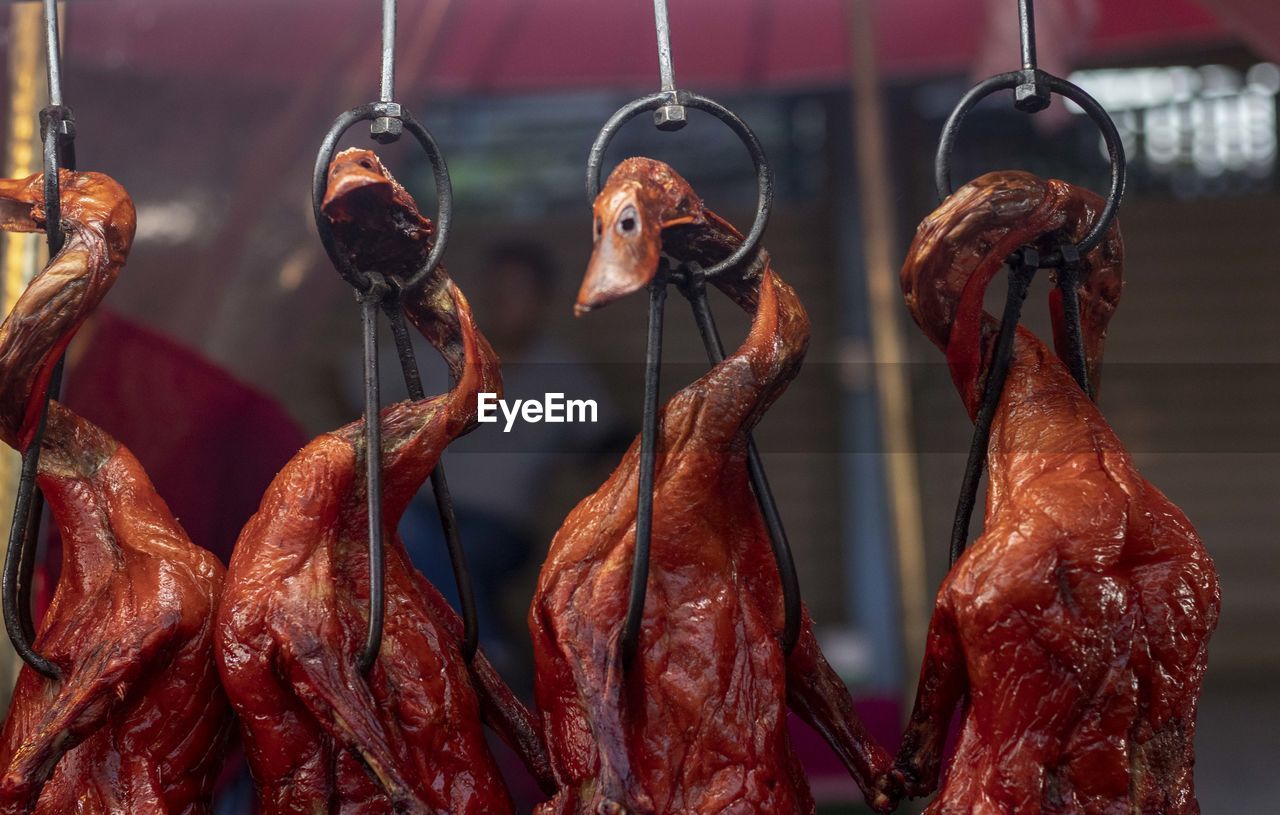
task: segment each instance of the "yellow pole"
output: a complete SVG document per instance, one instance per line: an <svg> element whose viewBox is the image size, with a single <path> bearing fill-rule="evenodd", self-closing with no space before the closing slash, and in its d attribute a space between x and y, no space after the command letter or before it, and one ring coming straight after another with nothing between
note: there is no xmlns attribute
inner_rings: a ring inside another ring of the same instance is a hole
<svg viewBox="0 0 1280 815"><path fill-rule="evenodd" d="M894 197L888 170L890 163L886 141L883 108L875 48L872 0L848 0L855 144L871 336L885 458L885 470L896 548L908 688L921 663L930 610L925 563L919 486L911 418L911 398L906 373L908 358L900 319L904 309L899 287L892 204Z"/></svg>
<svg viewBox="0 0 1280 815"><path fill-rule="evenodd" d="M19 178L38 172L43 161L38 130L38 114L47 96L44 62L42 6L38 3L9 3L10 20L8 42L7 74L9 78L8 97L8 127L4 137L4 177ZM0 271L0 296L3 300L3 313L7 315L30 280L46 261L47 255L42 235L5 233L3 237L2 267ZM7 531L10 526L21 459L16 452L0 445L0 531ZM22 663L5 637L0 636L0 710L7 710L12 687Z"/></svg>

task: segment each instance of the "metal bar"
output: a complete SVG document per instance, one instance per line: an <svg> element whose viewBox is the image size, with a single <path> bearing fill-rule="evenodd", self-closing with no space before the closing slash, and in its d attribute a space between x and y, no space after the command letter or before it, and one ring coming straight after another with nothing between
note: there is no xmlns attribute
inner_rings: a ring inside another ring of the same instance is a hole
<svg viewBox="0 0 1280 815"><path fill-rule="evenodd" d="M460 650L465 661L470 665L478 648L479 630L474 589L461 539L443 462L441 459L432 472L430 479L446 545L455 579L464 629ZM388 301L385 308L391 326L402 371L410 399L418 402L426 397L411 340L398 301Z"/></svg>
<svg viewBox="0 0 1280 815"><path fill-rule="evenodd" d="M654 12L661 85L663 91L671 92L676 90L673 59L670 41L670 30L666 0L654 0Z"/></svg>
<svg viewBox="0 0 1280 815"><path fill-rule="evenodd" d="M64 359L59 357L44 395L40 422L33 440L23 454L21 471L0 592L7 631L16 651L27 664L48 678L57 679L60 675L59 668L34 650L35 628L31 610L31 586L44 506L43 497L36 483L43 438L51 397L60 391ZM46 217L46 239L49 257L53 259L62 249L65 239L61 225L60 200L60 170L75 168L74 129L69 126L70 112L63 106L59 57L58 7L56 0L43 2L45 50L50 103L40 114L43 143L43 194Z"/></svg>
<svg viewBox="0 0 1280 815"><path fill-rule="evenodd" d="M1034 12L1034 5L1033 0L1019 0L1018 5L1022 66L1024 70L1036 70L1037 64Z"/></svg>
<svg viewBox="0 0 1280 815"><path fill-rule="evenodd" d="M46 677L56 680L62 676L59 667L36 652L33 646L35 633L30 608L30 578L22 579L33 560L43 506L36 483L40 450L47 422L48 406L47 401L30 445L23 455L21 472L3 571L3 613L6 630L15 650L24 662ZM60 378L61 360L55 369L54 379Z"/></svg>
<svg viewBox="0 0 1280 815"><path fill-rule="evenodd" d="M396 26L397 18L397 5L396 0L383 0L381 72L380 83L380 102L392 102L394 98Z"/></svg>
<svg viewBox="0 0 1280 815"><path fill-rule="evenodd" d="M748 434L748 472L750 481L767 528L783 594L784 624L781 640L784 653L789 654L798 640L802 621L801 593L793 555L762 461L752 434ZM725 359L724 347L706 293L706 287L699 279L687 292L694 315L709 361L715 366Z"/></svg>
<svg viewBox="0 0 1280 815"><path fill-rule="evenodd" d="M649 285L649 313L640 454L635 545L628 605L619 640L621 662L624 668L629 665L637 648L644 610L649 568L654 496L657 434L663 323L667 281L665 275L661 272Z"/></svg>
<svg viewBox="0 0 1280 815"><path fill-rule="evenodd" d="M61 161L64 151L60 149L60 113L53 116L43 117L44 159L43 188L44 206L46 214L45 230L50 260L60 251L64 242L60 217L60 177Z"/></svg>
<svg viewBox="0 0 1280 815"><path fill-rule="evenodd" d="M368 671L376 660L380 649L384 618L383 526L382 518L380 397L378 361L377 317L382 288L376 285L360 296L362 312L365 394L365 444L368 527L369 607L366 640L359 656L359 666L362 671Z"/></svg>
<svg viewBox="0 0 1280 815"><path fill-rule="evenodd" d="M61 106L63 102L60 63L60 51L57 0L43 0L47 73L49 94L49 104L53 106Z"/></svg>
<svg viewBox="0 0 1280 815"><path fill-rule="evenodd" d="M1082 334L1079 295L1077 287L1079 271L1078 254L1074 254L1074 246L1066 245L1060 251L1074 256L1075 262L1067 259L1058 273L1057 285L1061 293L1062 303L1063 330L1066 347L1064 351L1066 364L1073 377L1090 399L1095 398L1088 378L1087 363Z"/></svg>
<svg viewBox="0 0 1280 815"><path fill-rule="evenodd" d="M950 553L950 564L954 564L967 545L969 528L976 501L979 482L984 470L992 425L1009 371L1014 339L1022 307L1027 295L1031 281L1039 265L1037 253L1032 250L1023 250L1009 269L1008 290L991 364L983 390L982 401L977 416L953 526Z"/></svg>

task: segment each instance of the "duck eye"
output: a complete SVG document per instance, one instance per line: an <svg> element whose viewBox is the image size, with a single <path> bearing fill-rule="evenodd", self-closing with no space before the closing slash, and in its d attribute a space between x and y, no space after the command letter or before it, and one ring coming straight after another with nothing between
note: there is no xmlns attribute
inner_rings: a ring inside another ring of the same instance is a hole
<svg viewBox="0 0 1280 815"><path fill-rule="evenodd" d="M639 229L639 221L638 214L634 206L627 206L620 214L616 227L620 235L627 236L634 235Z"/></svg>

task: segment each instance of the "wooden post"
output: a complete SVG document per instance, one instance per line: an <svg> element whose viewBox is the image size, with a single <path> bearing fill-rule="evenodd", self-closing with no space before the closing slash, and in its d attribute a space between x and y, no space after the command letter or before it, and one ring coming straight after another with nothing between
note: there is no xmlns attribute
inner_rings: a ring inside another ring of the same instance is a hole
<svg viewBox="0 0 1280 815"><path fill-rule="evenodd" d="M38 115L47 98L44 62L44 31L42 7L40 3L11 3L9 7L7 78L7 127L4 136L4 178L22 178L39 171L42 165L42 151L39 136ZM43 235L34 234L3 233L0 267L0 307L6 316L28 283L47 261L47 251ZM0 451L0 529L7 533L11 522L22 458L15 451L4 446ZM0 637L0 712L7 711L10 695L22 663L6 637Z"/></svg>
<svg viewBox="0 0 1280 815"><path fill-rule="evenodd" d="M872 0L847 0L855 151L867 287L868 311L886 476L895 543L906 677L909 692L921 664L931 605L926 576L919 485L912 428L910 387L906 371L908 356L902 329L904 307L899 287L892 190L879 74L876 60Z"/></svg>

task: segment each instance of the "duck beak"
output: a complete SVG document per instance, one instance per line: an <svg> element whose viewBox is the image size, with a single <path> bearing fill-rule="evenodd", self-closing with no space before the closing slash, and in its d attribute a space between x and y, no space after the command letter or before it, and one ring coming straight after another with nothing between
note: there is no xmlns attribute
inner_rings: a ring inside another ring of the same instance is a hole
<svg viewBox="0 0 1280 815"><path fill-rule="evenodd" d="M651 208L644 206L634 188L628 186L611 193L607 189L597 200L595 211L595 245L575 305L575 314L579 316L644 288L656 275L662 250L661 221Z"/></svg>
<svg viewBox="0 0 1280 815"><path fill-rule="evenodd" d="M333 221L350 221L359 207L375 202L385 205L390 202L393 192L392 181L380 169L380 165L358 157L348 157L344 154L335 159L330 171L328 187L321 207L323 213Z"/></svg>

